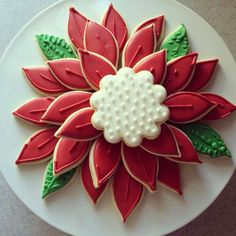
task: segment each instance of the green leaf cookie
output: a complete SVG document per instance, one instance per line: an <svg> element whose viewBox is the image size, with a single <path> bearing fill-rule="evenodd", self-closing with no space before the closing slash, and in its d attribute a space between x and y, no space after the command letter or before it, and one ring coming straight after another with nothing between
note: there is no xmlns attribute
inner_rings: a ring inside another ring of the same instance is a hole
<svg viewBox="0 0 236 236"><path fill-rule="evenodd" d="M167 36L164 40L161 46L161 49L166 49L167 51L167 61L169 61L175 58L186 55L190 50L186 29L184 25L182 23L178 28Z"/></svg>
<svg viewBox="0 0 236 236"><path fill-rule="evenodd" d="M53 159L51 159L46 169L44 176L43 187L42 194L42 198L44 198L48 196L50 194L61 189L70 182L70 180L74 177L77 168L75 168L67 172L62 174L59 176L54 176L53 173Z"/></svg>
<svg viewBox="0 0 236 236"><path fill-rule="evenodd" d="M41 35L36 35L37 40L40 48L45 57L49 60L53 60L63 58L76 58L76 56L71 46L63 39L56 36L44 34L39 34Z"/></svg>
<svg viewBox="0 0 236 236"><path fill-rule="evenodd" d="M180 127L186 134L189 137L193 144L196 150L200 153L210 156L214 158L221 156L226 156L230 157L232 156L226 145L221 137L214 129L207 125L199 123L193 123L191 124L187 124Z"/></svg>

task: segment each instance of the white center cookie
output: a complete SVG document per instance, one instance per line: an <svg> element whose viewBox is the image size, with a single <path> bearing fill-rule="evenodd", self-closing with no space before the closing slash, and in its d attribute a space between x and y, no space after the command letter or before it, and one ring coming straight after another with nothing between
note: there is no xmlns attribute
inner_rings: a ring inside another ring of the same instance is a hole
<svg viewBox="0 0 236 236"><path fill-rule="evenodd" d="M100 82L100 90L93 94L90 99L90 105L95 111L92 117L92 123L95 128L104 131L104 136L107 141L111 143L116 143L122 140L129 146L132 147L138 146L142 141L143 137L149 139L153 139L159 136L161 129L160 125L168 119L169 115L169 109L161 103L166 99L166 91L164 87L160 85L153 85L153 75L148 71L141 71L136 73L130 68L123 68L118 71L116 75L108 75L102 78Z"/></svg>

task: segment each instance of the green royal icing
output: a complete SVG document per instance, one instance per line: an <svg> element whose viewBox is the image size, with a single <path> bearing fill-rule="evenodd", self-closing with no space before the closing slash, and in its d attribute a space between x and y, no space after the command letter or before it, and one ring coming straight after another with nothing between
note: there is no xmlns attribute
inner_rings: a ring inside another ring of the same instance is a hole
<svg viewBox="0 0 236 236"><path fill-rule="evenodd" d="M187 35L186 29L184 25L182 23L178 28L167 36L164 40L161 46L161 49L166 49L167 51L167 61L169 61L175 58L186 55L189 52L190 48Z"/></svg>
<svg viewBox="0 0 236 236"><path fill-rule="evenodd" d="M54 176L53 173L53 159L51 159L51 160L47 166L46 169L44 179L42 194L42 198L44 198L50 194L62 188L67 184L71 181L70 180L74 177L77 168L75 168L69 171L58 176Z"/></svg>
<svg viewBox="0 0 236 236"><path fill-rule="evenodd" d="M188 124L181 126L180 127L183 132L189 137L193 144L196 150L200 153L210 156L214 158L221 156L226 156L231 157L232 155L228 149L220 135L212 128L209 126L204 124L198 123L191 123L193 124Z"/></svg>
<svg viewBox="0 0 236 236"><path fill-rule="evenodd" d="M71 46L63 39L56 36L44 34L39 34L41 35L36 35L37 40L40 48L45 57L49 60L53 60L63 58L76 58L76 56Z"/></svg>

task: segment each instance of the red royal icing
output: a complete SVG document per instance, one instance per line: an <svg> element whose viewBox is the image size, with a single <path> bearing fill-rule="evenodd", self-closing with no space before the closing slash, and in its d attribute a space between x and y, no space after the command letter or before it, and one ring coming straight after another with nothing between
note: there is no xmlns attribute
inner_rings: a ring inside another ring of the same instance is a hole
<svg viewBox="0 0 236 236"><path fill-rule="evenodd" d="M121 158L121 145L120 143L116 144L112 144L107 142L104 138L103 136L102 136L95 141L91 149L89 157L90 167L90 171L91 169L94 185L96 187L101 186L104 182L112 176L117 169Z"/></svg>
<svg viewBox="0 0 236 236"><path fill-rule="evenodd" d="M113 65L117 66L119 56L119 52L117 43L115 38L111 32L103 26L91 21L88 21L86 25L85 33L84 38L84 47L86 50L94 52L103 56L109 60Z"/></svg>
<svg viewBox="0 0 236 236"><path fill-rule="evenodd" d="M90 142L84 141L86 142L82 142L70 139L59 139L55 148L55 150L53 156L54 160L53 165L53 170L55 175L59 175L67 171L68 171L78 165L83 161L87 154L90 146Z"/></svg>
<svg viewBox="0 0 236 236"><path fill-rule="evenodd" d="M93 183L89 166L89 162L87 158L83 163L81 169L81 176L82 184L84 188L84 189L93 203L95 205L101 196L101 195L105 189L107 184L105 183L101 186L97 188L94 187Z"/></svg>
<svg viewBox="0 0 236 236"><path fill-rule="evenodd" d="M69 89L65 87L60 83L59 83L47 67L34 67L30 68L22 68L24 73L26 76L26 77L30 83L36 90L45 94L54 95L55 95L69 91Z"/></svg>
<svg viewBox="0 0 236 236"><path fill-rule="evenodd" d="M150 192L156 191L156 183L158 167L158 158L154 155L150 153L146 152L146 151L139 147L131 148L123 144L122 147L122 156L123 162L126 168L130 175L143 185L147 186Z"/></svg>
<svg viewBox="0 0 236 236"><path fill-rule="evenodd" d="M177 158L175 157L165 157L173 161L183 163L191 163L189 164L196 163L201 163L201 162L198 157L197 153L191 141L184 132L183 132L179 129L173 126L170 126L169 124L169 126L174 134L179 147L180 152L181 156Z"/></svg>
<svg viewBox="0 0 236 236"><path fill-rule="evenodd" d="M181 185L180 174L179 164L166 159L160 157L159 160L159 164L158 181L166 187L176 192L181 195L182 195Z"/></svg>
<svg viewBox="0 0 236 236"><path fill-rule="evenodd" d="M135 64L142 59L147 56L154 52L156 45L155 33L155 29L154 24L152 24L134 33L127 42L124 49L123 56L123 66L126 67L134 67Z"/></svg>
<svg viewBox="0 0 236 236"><path fill-rule="evenodd" d="M102 24L105 27L111 31L115 38L116 38L119 49L120 53L121 52L127 40L128 34L128 30L126 25L123 19L119 13L115 10L112 4L111 3L103 19Z"/></svg>
<svg viewBox="0 0 236 236"><path fill-rule="evenodd" d="M182 57L180 57L175 60L170 61L167 66L167 71L165 79L163 85L167 91L168 95L184 89L189 83L191 81L195 66L196 60L198 55L197 53L193 53Z"/></svg>
<svg viewBox="0 0 236 236"><path fill-rule="evenodd" d="M175 138L173 133L168 126L169 125L163 124L161 126L161 132L157 139L153 139L155 140L143 139L143 140L141 144L141 147L148 152L149 152L155 155L166 156L174 156L179 157L180 155L178 146Z"/></svg>
<svg viewBox="0 0 236 236"><path fill-rule="evenodd" d="M115 203L120 214L122 218L123 222L125 222L127 218L131 213L137 205L141 199L143 191L143 189L142 185L130 176L123 165L120 165L119 169L116 172L113 181L113 192Z"/></svg>
<svg viewBox="0 0 236 236"><path fill-rule="evenodd" d="M78 48L83 48L83 41L85 26L86 26L87 18L82 15L72 7L68 10L70 11L69 13L68 30L68 34L73 44Z"/></svg>
<svg viewBox="0 0 236 236"><path fill-rule="evenodd" d="M36 98L32 99L19 107L18 109L13 112L14 115L28 122L30 122L37 125L45 125L45 124L42 120L41 122L41 118L46 111L50 104L53 102L54 98L52 97L39 97L41 98Z"/></svg>
<svg viewBox="0 0 236 236"><path fill-rule="evenodd" d="M153 74L154 80L154 84L161 84L163 81L165 77L166 69L166 50L161 50L145 57L134 66L134 71L137 72L144 70L148 70L149 71Z"/></svg>
<svg viewBox="0 0 236 236"><path fill-rule="evenodd" d="M167 97L167 98L164 103L168 107L170 111L170 115L169 120L176 123L190 123L200 119L206 115L209 112L216 106L216 104L200 94L192 92L179 92Z"/></svg>
<svg viewBox="0 0 236 236"><path fill-rule="evenodd" d="M56 60L48 61L47 63L50 69L56 78L62 84L66 87L70 89L77 90L77 89L82 90L90 90L91 88L88 84L84 78L83 74L82 74L80 62L78 59L58 59L60 60Z"/></svg>
<svg viewBox="0 0 236 236"><path fill-rule="evenodd" d="M79 52L80 54L82 71L84 76L89 85L96 90L98 90L100 81L105 75L110 75L108 74L114 75L116 74L116 70L114 66L105 58L95 53L89 52L84 50L80 50Z"/></svg>
<svg viewBox="0 0 236 236"><path fill-rule="evenodd" d="M202 118L203 120L208 121L213 121L225 118L229 116L230 114L236 110L236 106L224 98L216 94L208 93L201 93L201 95L202 95L213 102L217 104L215 108L213 109Z"/></svg>
<svg viewBox="0 0 236 236"><path fill-rule="evenodd" d="M41 119L44 122L56 124L62 124L68 117L70 115L76 111L83 108L91 106L89 104L91 93L85 92L76 91L72 91L64 94L55 99L51 105L49 107L46 112Z"/></svg>
<svg viewBox="0 0 236 236"><path fill-rule="evenodd" d="M82 109L81 109L69 116L59 129L56 134L57 137L63 137L70 138L81 141L85 141L94 139L100 135L101 131L98 130L93 127L91 123L91 117L95 111L91 108L84 108Z"/></svg>
<svg viewBox="0 0 236 236"><path fill-rule="evenodd" d="M156 25L155 26L156 41L158 41L159 40L163 30L164 26L164 15L160 15L162 16L158 16L145 21L140 24L136 29L136 31L140 30L152 24Z"/></svg>
<svg viewBox="0 0 236 236"><path fill-rule="evenodd" d="M213 60L201 61L197 62L196 65L195 71L191 81L187 87L184 89L187 91L198 91L202 89L207 86L207 85L210 81L211 80L217 64L219 60L217 59L211 59Z"/></svg>
<svg viewBox="0 0 236 236"><path fill-rule="evenodd" d="M27 142L23 147L15 163L18 165L18 164L35 162L42 162L47 160L51 156L53 152L58 139L54 136L54 134L56 130L56 128L48 128L39 131L32 135Z"/></svg>

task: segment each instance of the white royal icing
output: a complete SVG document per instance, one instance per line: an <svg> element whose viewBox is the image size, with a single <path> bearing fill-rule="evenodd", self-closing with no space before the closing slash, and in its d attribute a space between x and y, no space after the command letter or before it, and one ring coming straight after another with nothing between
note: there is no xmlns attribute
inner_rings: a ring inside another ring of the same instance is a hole
<svg viewBox="0 0 236 236"><path fill-rule="evenodd" d="M91 120L93 125L96 129L100 129L104 131L104 136L107 141L111 143L116 143L122 140L129 146L132 147L138 146L142 141L143 137L150 139L153 139L159 136L161 129L160 125L168 119L169 115L169 109L161 103L166 99L166 91L164 87L160 85L153 85L153 75L148 71L141 71L136 73L130 68L126 67L119 70L116 75L108 75L102 78L99 85L100 89L91 96L90 101L90 105L95 111Z"/></svg>

